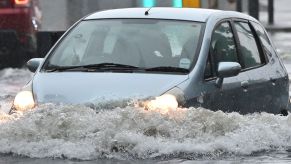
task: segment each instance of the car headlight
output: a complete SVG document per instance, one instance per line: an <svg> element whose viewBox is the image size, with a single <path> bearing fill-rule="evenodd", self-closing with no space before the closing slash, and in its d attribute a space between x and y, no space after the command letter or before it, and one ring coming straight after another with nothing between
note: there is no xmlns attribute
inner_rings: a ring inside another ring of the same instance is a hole
<svg viewBox="0 0 291 164"><path fill-rule="evenodd" d="M20 92L16 95L16 96L14 100L13 107L15 110L20 111L26 111L33 108L35 105L35 103L32 92L30 91L22 91Z"/></svg>
<svg viewBox="0 0 291 164"><path fill-rule="evenodd" d="M169 112L170 111L176 110L178 107L185 104L185 98L183 93L180 89L175 87L175 88L172 89L160 96L159 96L152 100L146 101L144 104L146 110L155 111L157 111L163 114L165 114Z"/></svg>
<svg viewBox="0 0 291 164"><path fill-rule="evenodd" d="M178 108L178 102L175 96L174 96L170 94L164 94L164 95L157 97L153 100L148 101L145 105L146 109L151 111L156 110L157 110L161 113L164 114L168 113L169 110L174 110Z"/></svg>

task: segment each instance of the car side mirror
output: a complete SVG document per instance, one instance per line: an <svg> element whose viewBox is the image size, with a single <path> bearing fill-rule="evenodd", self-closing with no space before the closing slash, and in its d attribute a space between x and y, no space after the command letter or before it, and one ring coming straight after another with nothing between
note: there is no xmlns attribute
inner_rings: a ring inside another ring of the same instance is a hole
<svg viewBox="0 0 291 164"><path fill-rule="evenodd" d="M219 87L221 87L223 82L223 79L228 77L232 77L238 75L241 70L241 65L239 63L235 62L219 62L218 65L217 74L218 78L216 82L216 85Z"/></svg>
<svg viewBox="0 0 291 164"><path fill-rule="evenodd" d="M30 71L34 73L38 68L43 61L45 59L41 58L35 58L31 59L28 61L26 65Z"/></svg>

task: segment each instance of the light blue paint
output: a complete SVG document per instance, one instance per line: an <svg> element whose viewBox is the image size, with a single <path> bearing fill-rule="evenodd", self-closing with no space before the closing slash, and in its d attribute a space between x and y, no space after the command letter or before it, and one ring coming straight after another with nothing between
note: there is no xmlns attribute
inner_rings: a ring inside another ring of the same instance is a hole
<svg viewBox="0 0 291 164"><path fill-rule="evenodd" d="M145 7L154 7L156 4L156 0L142 0L142 6Z"/></svg>
<svg viewBox="0 0 291 164"><path fill-rule="evenodd" d="M174 7L178 7L179 8L183 7L183 0L172 0L172 6Z"/></svg>

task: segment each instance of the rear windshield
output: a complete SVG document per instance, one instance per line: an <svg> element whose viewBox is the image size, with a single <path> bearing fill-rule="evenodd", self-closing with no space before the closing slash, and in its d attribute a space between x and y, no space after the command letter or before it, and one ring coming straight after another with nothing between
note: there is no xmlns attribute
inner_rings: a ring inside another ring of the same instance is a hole
<svg viewBox="0 0 291 164"><path fill-rule="evenodd" d="M115 63L134 66L141 68L166 67L176 67L190 70L193 63L195 55L198 51L198 46L203 24L202 23L183 21L164 20L142 19L106 19L104 20L88 20L82 22L69 33L57 47L49 57L45 67L48 65L59 66L77 66L107 63Z"/></svg>

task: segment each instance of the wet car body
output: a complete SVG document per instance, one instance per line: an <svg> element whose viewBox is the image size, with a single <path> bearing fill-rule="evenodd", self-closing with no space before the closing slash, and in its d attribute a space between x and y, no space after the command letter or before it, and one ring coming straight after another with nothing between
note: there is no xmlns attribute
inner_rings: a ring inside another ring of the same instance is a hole
<svg viewBox="0 0 291 164"><path fill-rule="evenodd" d="M48 54L43 63L42 59L33 59L27 64L31 70L38 68L32 80L27 86L25 90L31 90L33 93L34 101L39 104L50 102L61 102L73 104L87 103L95 99L115 97L121 98L142 97L153 97L165 94L171 94L177 97L180 106L188 107L192 106L197 107L203 107L214 110L220 110L228 112L236 111L243 114L255 112L261 112L280 113L287 109L289 93L288 75L283 65L275 51L274 47L262 25L252 17L237 12L213 10L199 9L157 8L148 9L140 8L133 9L123 9L104 11L95 13L84 18L74 25L56 44ZM49 69L48 64L56 50L60 48L62 43L79 24L86 21L97 20L124 20L162 20L179 22L180 21L201 23L201 30L199 36L196 40L196 47L195 52L190 52L193 56L191 65L183 58L179 58L179 65L184 68L185 62L188 66L188 72L155 71L146 72L148 71L125 69L92 69L91 71L73 70L65 71L67 70Z"/></svg>

